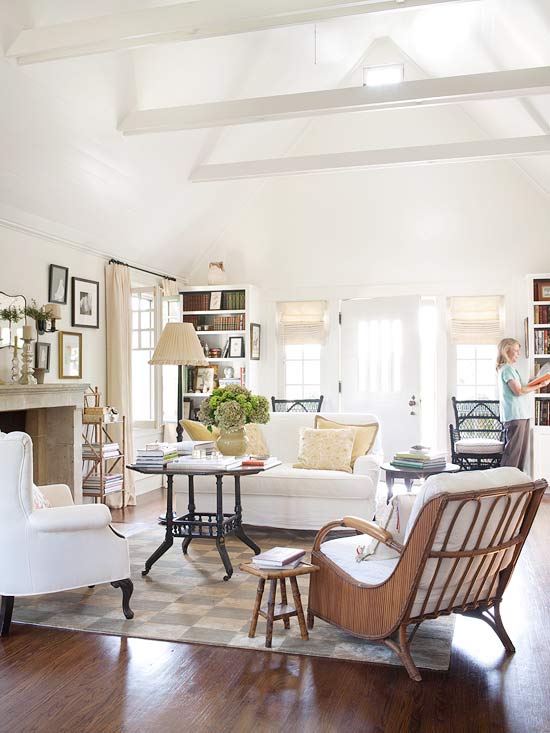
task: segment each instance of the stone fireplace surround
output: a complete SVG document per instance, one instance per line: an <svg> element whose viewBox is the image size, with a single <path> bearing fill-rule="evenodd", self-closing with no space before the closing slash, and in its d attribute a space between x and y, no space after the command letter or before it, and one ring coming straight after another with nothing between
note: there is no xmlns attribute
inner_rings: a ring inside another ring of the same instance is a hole
<svg viewBox="0 0 550 733"><path fill-rule="evenodd" d="M0 385L0 431L5 432L20 430L28 433L33 441L34 482L38 485L66 483L71 489L75 503L82 503L82 411L84 394L88 386L84 383L53 383L51 384L25 386L16 384Z"/></svg>

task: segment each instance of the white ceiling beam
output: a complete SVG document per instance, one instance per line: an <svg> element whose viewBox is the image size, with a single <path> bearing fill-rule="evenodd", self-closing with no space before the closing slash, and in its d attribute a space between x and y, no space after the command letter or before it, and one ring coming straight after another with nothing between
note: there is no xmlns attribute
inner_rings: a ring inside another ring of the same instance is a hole
<svg viewBox="0 0 550 733"><path fill-rule="evenodd" d="M312 174L328 172L351 171L444 163L482 161L550 154L550 135L441 144L434 145L347 152L258 160L221 164L209 164L196 167L189 179L194 182L208 182L281 176Z"/></svg>
<svg viewBox="0 0 550 733"><path fill-rule="evenodd" d="M135 110L129 113L118 127L124 135L131 135L191 129L210 128L266 121L273 121L347 112L398 109L410 107L463 103L471 101L515 97L531 96L550 93L550 67L533 68L440 78L407 81L396 85L381 87L359 86L292 94L157 109Z"/></svg>
<svg viewBox="0 0 550 733"><path fill-rule="evenodd" d="M192 2L143 9L54 25L23 30L6 54L16 58L20 65L132 48L159 43L187 41L317 22L338 17L420 8L451 3L476 2L480 0L386 0L375 2L364 0L221 0L199 0Z"/></svg>

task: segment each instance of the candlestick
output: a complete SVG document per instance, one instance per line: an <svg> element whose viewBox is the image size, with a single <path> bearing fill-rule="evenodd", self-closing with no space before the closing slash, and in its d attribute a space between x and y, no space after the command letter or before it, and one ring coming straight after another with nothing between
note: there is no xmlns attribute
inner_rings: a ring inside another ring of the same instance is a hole
<svg viewBox="0 0 550 733"><path fill-rule="evenodd" d="M33 355L31 349L32 338L27 338L24 336L30 332L24 330L26 329L31 329L31 335L32 333L32 326L23 326L24 338L23 337L24 344L22 354L22 375L19 380L19 384L26 385L36 385L37 381L34 375L34 369L32 365L33 361Z"/></svg>
<svg viewBox="0 0 550 733"><path fill-rule="evenodd" d="M11 378L12 382L18 382L20 374L20 364L18 354L18 338L16 334L13 349L13 355L11 365Z"/></svg>

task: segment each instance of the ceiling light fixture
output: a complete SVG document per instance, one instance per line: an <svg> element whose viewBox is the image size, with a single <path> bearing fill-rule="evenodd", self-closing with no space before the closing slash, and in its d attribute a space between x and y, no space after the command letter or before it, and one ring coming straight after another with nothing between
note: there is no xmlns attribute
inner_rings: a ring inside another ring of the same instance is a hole
<svg viewBox="0 0 550 733"><path fill-rule="evenodd" d="M401 83L404 79L404 68L403 64L390 64L392 65L374 66L363 67L363 86L373 87L389 85Z"/></svg>

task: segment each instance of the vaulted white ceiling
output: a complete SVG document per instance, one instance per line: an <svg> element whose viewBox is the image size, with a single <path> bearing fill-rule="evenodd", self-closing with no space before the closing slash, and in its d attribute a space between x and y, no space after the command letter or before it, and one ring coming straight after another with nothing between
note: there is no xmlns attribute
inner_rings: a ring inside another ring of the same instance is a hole
<svg viewBox="0 0 550 733"><path fill-rule="evenodd" d="M308 154L320 154L550 134L550 95L462 103L439 108L347 113L327 118L323 135L317 135L308 118L124 137L117 128L132 109L150 109L362 85L362 66L403 61L406 79L422 79L550 65L550 4L549 0L478 0L384 13L331 19L318 23L185 42L169 43L25 65L5 56L0 61L0 218L30 226L130 260L182 275L190 274L205 252L215 253L216 243L253 207L263 186L262 179L195 184L189 179L199 166ZM0 0L0 41L5 55L24 27L31 28L170 4L156 0ZM507 162L516 175L527 179L535 198L550 194L550 155ZM398 167L390 175L402 175Z"/></svg>

